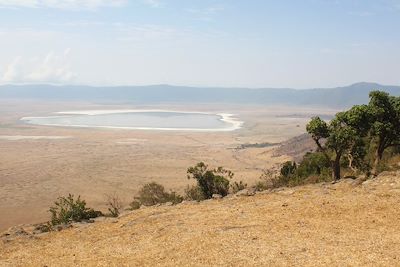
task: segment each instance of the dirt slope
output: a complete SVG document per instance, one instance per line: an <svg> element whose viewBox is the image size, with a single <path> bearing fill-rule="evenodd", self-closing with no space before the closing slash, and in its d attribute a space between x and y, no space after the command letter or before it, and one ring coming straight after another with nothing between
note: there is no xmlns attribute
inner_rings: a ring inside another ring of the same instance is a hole
<svg viewBox="0 0 400 267"><path fill-rule="evenodd" d="M261 266L275 265L286 266L400 266L400 172L384 174L357 186L350 180L345 180L335 184L321 184L287 189L271 193L264 192L250 197L232 197L220 200L212 200L199 203L185 203L175 206L166 206L147 208L128 213L117 219L108 219L92 224L77 225L73 228L42 235L28 235L15 238L3 237L0 242L0 266L7 266Z"/></svg>

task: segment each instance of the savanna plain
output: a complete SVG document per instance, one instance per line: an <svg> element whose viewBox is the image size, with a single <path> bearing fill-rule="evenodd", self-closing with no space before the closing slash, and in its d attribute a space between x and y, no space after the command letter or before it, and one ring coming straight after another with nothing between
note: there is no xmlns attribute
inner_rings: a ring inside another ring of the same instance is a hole
<svg viewBox="0 0 400 267"><path fill-rule="evenodd" d="M103 105L88 103L21 101L8 101L0 104L0 209L3 213L0 217L0 230L19 224L44 222L50 218L48 210L57 197L69 194L80 195L86 200L89 206L105 211L107 195L117 194L126 206L142 185L153 181L164 185L167 189L182 192L186 186L195 182L186 178L187 168L201 161L213 167L222 166L235 172L234 180L252 184L257 182L263 170L276 167L293 156L275 152L277 144L305 132L305 126L312 115L333 115L337 110L320 108L300 107L212 104L190 105ZM32 125L19 121L24 116L48 116L60 111L77 110L111 110L113 109L159 109L197 111L220 113L224 112L233 114L244 123L240 130L225 132L157 131L54 127ZM261 147L242 147L243 144L258 144L265 144Z"/></svg>

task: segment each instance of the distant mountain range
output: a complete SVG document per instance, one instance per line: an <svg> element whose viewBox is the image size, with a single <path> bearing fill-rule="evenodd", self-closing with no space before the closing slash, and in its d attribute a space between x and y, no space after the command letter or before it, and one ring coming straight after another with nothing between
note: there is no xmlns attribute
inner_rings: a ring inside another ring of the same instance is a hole
<svg viewBox="0 0 400 267"><path fill-rule="evenodd" d="M400 96L400 86L387 86L374 83L367 83L363 82L354 84L349 86L325 89L321 88L300 90L285 88L261 88L257 89L241 88L197 87L175 86L167 85L133 86L102 87L82 86L26 85L4 85L0 86L0 99L32 99L52 101L56 100L69 101L89 101L97 103L136 103L145 104L168 103L232 103L274 105L272 104L297 105L306 105L332 107L339 108L348 107L355 104L368 103L368 93L372 90L382 90L396 96Z"/></svg>

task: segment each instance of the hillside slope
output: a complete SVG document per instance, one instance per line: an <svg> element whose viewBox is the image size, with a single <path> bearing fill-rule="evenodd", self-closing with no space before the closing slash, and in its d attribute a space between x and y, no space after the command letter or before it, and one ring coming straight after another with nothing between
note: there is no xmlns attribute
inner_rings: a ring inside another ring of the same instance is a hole
<svg viewBox="0 0 400 267"><path fill-rule="evenodd" d="M0 242L0 266L153 266L157 265L168 266L264 266L269 265L288 266L394 266L399 264L400 238L400 172L382 174L377 178L357 185L351 180L344 180L336 184L318 184L286 189L275 192L263 192L250 197L232 197L220 200L211 200L199 203L186 202L175 206L166 206L146 208L127 213L117 219L104 219L93 224L78 224L73 228L41 235L25 235L15 238L3 237Z"/></svg>

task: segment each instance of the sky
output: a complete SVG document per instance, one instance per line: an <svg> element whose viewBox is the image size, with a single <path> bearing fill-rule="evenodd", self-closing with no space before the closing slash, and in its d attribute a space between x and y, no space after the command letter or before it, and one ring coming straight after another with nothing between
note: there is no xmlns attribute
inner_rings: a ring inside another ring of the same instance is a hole
<svg viewBox="0 0 400 267"><path fill-rule="evenodd" d="M139 85L162 84L198 86L249 87L280 87L301 88L334 87L364 81L392 85L400 85L400 0L220 0L4 0L0 0L0 84L22 84L31 83L105 85Z"/></svg>

